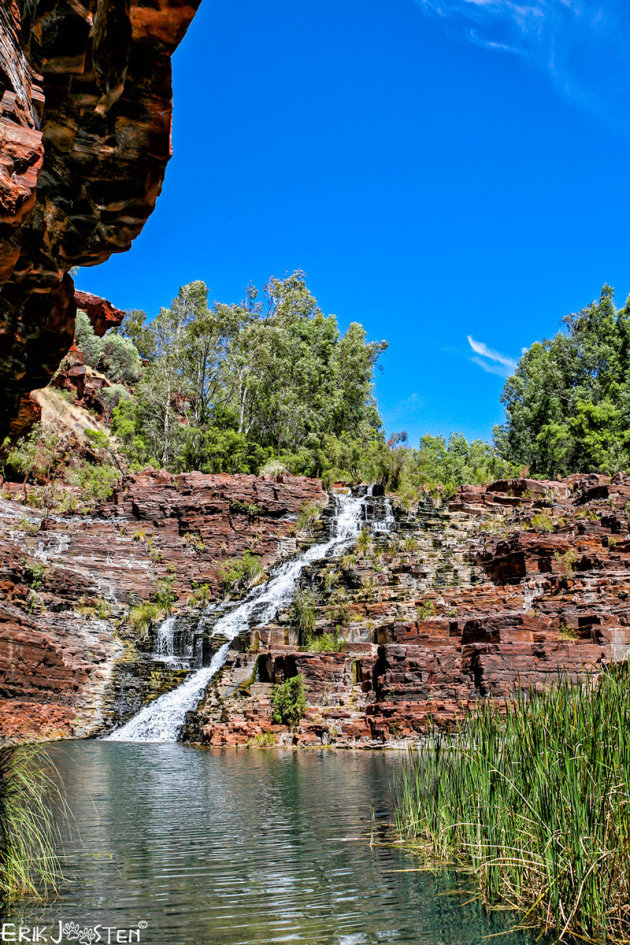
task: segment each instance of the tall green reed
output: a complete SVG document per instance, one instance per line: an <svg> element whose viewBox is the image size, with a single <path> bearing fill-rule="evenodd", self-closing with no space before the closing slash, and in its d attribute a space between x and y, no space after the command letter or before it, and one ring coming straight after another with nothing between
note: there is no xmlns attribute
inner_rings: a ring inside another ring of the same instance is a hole
<svg viewBox="0 0 630 945"><path fill-rule="evenodd" d="M40 744L25 745L0 747L0 900L8 901L23 897L40 897L56 892L61 878L60 866L55 850L58 834L51 807L62 807L59 792L47 754Z"/></svg>
<svg viewBox="0 0 630 945"><path fill-rule="evenodd" d="M400 838L435 861L473 870L487 904L508 906L520 914L521 924L537 926L561 939L573 934L591 942L630 942L630 672L628 664L620 664L582 685L560 677L556 685L541 691L517 690L513 699L499 704L489 701L464 718L451 736L432 728L423 746L411 752L397 786L396 825Z"/></svg>

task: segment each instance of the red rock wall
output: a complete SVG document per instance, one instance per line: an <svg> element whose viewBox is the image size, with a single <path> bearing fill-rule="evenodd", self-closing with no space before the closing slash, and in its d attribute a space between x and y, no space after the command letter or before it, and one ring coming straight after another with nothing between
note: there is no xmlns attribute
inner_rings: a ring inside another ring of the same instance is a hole
<svg viewBox="0 0 630 945"><path fill-rule="evenodd" d="M21 420L10 432L20 434L28 415L28 392L46 385L72 342L76 307L70 269L76 265L96 265L115 252L127 251L154 208L171 152L171 57L195 13L199 0L28 0L9 0L0 11L0 390L0 440L21 411Z"/></svg>
<svg viewBox="0 0 630 945"><path fill-rule="evenodd" d="M216 594L218 566L228 556L240 556L246 548L260 555L267 566L295 547L295 519L305 501L327 502L320 481L289 477L283 482L251 476L170 475L164 472L146 472L126 478L111 502L92 515L52 516L43 521L42 514L6 498L0 499L0 738L82 735L94 730L101 721L104 697L115 660L125 656L117 628L134 601L150 600L162 579L174 577L181 610L195 583L207 582ZM19 498L21 486L9 490Z"/></svg>
<svg viewBox="0 0 630 945"><path fill-rule="evenodd" d="M446 509L434 513L398 511L398 532L346 563L324 564L322 575L308 576L306 584L319 595L318 629L334 633L336 618L329 587L334 587L335 569L344 589L345 624L341 636L348 641L340 653L308 653L296 647L298 633L290 621L252 633L249 649L235 656L233 665L200 709L198 723L188 736L215 745L243 745L268 732L281 743L383 744L419 737L431 719L447 727L482 698L509 699L517 686L549 686L561 674L577 681L630 654L630 478L620 475L611 480L601 476L572 477L558 484L516 479L482 487L464 487ZM299 672L304 676L308 703L306 718L293 734L271 722L270 686ZM234 695L233 678L251 676L256 666L257 681Z"/></svg>

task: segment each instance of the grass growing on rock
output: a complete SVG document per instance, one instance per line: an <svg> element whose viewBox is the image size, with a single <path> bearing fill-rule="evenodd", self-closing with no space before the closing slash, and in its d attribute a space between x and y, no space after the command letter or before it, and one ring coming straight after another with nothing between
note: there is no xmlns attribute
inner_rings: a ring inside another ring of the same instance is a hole
<svg viewBox="0 0 630 945"><path fill-rule="evenodd" d="M513 702L499 706L489 703L461 721L453 738L433 730L424 746L411 754L398 784L396 820L399 837L436 864L450 864L472 870L487 903L514 908L525 926L536 926L560 939L573 935L588 942L630 942L630 668L626 662L602 674L595 684L582 686L560 678L556 686L539 693L518 692Z"/></svg>
<svg viewBox="0 0 630 945"><path fill-rule="evenodd" d="M261 558L249 551L245 551L242 558L229 558L218 567L218 575L224 595L242 593L250 587L263 573L263 568Z"/></svg>
<svg viewBox="0 0 630 945"><path fill-rule="evenodd" d="M147 638L151 626L161 617L163 612L158 604L154 602L145 601L133 607L130 611L128 617L128 621L131 629L134 635L138 640L143 641Z"/></svg>

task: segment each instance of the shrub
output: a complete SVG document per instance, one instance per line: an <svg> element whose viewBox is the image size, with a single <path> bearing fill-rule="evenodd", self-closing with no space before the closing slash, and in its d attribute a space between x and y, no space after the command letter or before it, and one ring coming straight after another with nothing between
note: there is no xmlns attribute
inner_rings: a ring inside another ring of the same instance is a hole
<svg viewBox="0 0 630 945"><path fill-rule="evenodd" d="M43 510L46 516L55 513L62 514L73 510L76 506L76 500L72 495L63 485L56 481L52 481L28 493L27 500L27 506Z"/></svg>
<svg viewBox="0 0 630 945"><path fill-rule="evenodd" d="M359 550L364 556L370 546L371 540L371 536L368 528L364 526L361 531L357 539L356 543Z"/></svg>
<svg viewBox="0 0 630 945"><path fill-rule="evenodd" d="M129 612L128 621L131 628L136 636L142 640L146 639L149 630L154 622L160 617L161 613L158 603L149 601L140 603Z"/></svg>
<svg viewBox="0 0 630 945"><path fill-rule="evenodd" d="M107 464L94 464L86 463L69 473L69 481L79 489L81 502L86 508L91 509L108 500L111 496L115 485L121 476L120 471Z"/></svg>
<svg viewBox="0 0 630 945"><path fill-rule="evenodd" d="M274 723L287 725L291 728L297 726L306 713L306 704L304 679L301 673L273 687L271 699L273 708L272 716Z"/></svg>
<svg viewBox="0 0 630 945"><path fill-rule="evenodd" d="M101 356L100 361L103 371L110 380L117 384L135 384L141 373L141 363L138 351L131 340L116 334L107 334L101 341Z"/></svg>
<svg viewBox="0 0 630 945"><path fill-rule="evenodd" d="M306 637L314 632L316 620L316 598L312 591L304 590L299 593L295 597L292 609L295 622L301 634Z"/></svg>
<svg viewBox="0 0 630 945"><path fill-rule="evenodd" d="M435 617L436 615L436 610L435 603L431 600L427 600L417 605L417 615L418 619L423 620Z"/></svg>
<svg viewBox="0 0 630 945"><path fill-rule="evenodd" d="M26 567L26 576L30 587L34 590L39 590L43 585L46 575L46 564L39 562L28 564L25 561Z"/></svg>
<svg viewBox="0 0 630 945"><path fill-rule="evenodd" d="M104 418L107 423L111 423L114 409L124 400L130 398L130 394L122 384L116 383L102 391L100 395L100 399L103 406L103 410Z"/></svg>
<svg viewBox="0 0 630 945"><path fill-rule="evenodd" d="M87 427L84 431L84 435L89 442L100 449L109 449L110 445L109 436L104 431Z"/></svg>
<svg viewBox="0 0 630 945"><path fill-rule="evenodd" d="M17 527L27 535L32 536L38 534L40 527L40 522L31 522L26 516L22 516L18 523Z"/></svg>
<svg viewBox="0 0 630 945"><path fill-rule="evenodd" d="M255 747L271 747L275 745L276 739L275 733L266 731L258 733L248 741L248 746Z"/></svg>
<svg viewBox="0 0 630 945"><path fill-rule="evenodd" d="M161 580L159 584L158 589L154 595L155 602L161 609L164 613L169 614L177 598L175 590L175 577L168 577Z"/></svg>
<svg viewBox="0 0 630 945"><path fill-rule="evenodd" d="M247 514L251 518L258 516L263 511L262 507L256 504L243 501L236 499L230 499L229 504L230 512L241 513Z"/></svg>
<svg viewBox="0 0 630 945"><path fill-rule="evenodd" d="M277 480L284 476L289 474L287 468L279 460L270 460L260 467L258 475L261 476L267 475L272 477Z"/></svg>
<svg viewBox="0 0 630 945"><path fill-rule="evenodd" d="M560 563L561 573L568 578L572 577L574 565L577 559L577 552L573 549L569 549L561 555L558 551L554 555L554 559Z"/></svg>
<svg viewBox="0 0 630 945"><path fill-rule="evenodd" d="M531 522L532 528L536 531L549 533L554 531L554 524L550 515L545 512L539 512L534 515Z"/></svg>
<svg viewBox="0 0 630 945"><path fill-rule="evenodd" d="M184 535L184 540L189 544L192 549L198 553L201 553L207 548L199 532L189 532Z"/></svg>
<svg viewBox="0 0 630 945"><path fill-rule="evenodd" d="M75 331L75 341L83 356L85 363L94 368L98 367L101 354L101 340L95 333L89 318L85 312L79 309L76 314Z"/></svg>
<svg viewBox="0 0 630 945"><path fill-rule="evenodd" d="M202 604L208 603L210 596L210 588L208 583L202 583L200 584L193 585L193 591L188 599L188 604L193 607Z"/></svg>
<svg viewBox="0 0 630 945"><path fill-rule="evenodd" d="M340 631L338 627L334 632L326 632L316 635L311 635L307 638L305 648L306 652L339 652L343 650L346 642L340 639Z"/></svg>
<svg viewBox="0 0 630 945"><path fill-rule="evenodd" d="M240 593L245 590L262 574L263 570L260 556L254 554L247 550L241 558L229 558L218 567L218 575L224 594Z"/></svg>
<svg viewBox="0 0 630 945"><path fill-rule="evenodd" d="M327 616L330 621L338 627L348 625L351 618L351 613L348 602L342 599L330 603L326 610Z"/></svg>

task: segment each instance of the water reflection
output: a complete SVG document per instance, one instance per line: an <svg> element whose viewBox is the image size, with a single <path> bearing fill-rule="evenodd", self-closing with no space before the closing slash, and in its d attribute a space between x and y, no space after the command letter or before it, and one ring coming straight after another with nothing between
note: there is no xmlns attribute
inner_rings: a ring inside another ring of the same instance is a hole
<svg viewBox="0 0 630 945"><path fill-rule="evenodd" d="M54 746L50 751L63 779L74 823L64 827L67 879L59 901L31 909L30 920L51 925L60 920L131 928L142 920L150 924L141 941L147 945L261 945L278 941L314 945L368 945L392 942L407 945L460 945L485 941L486 936L505 927L505 919L487 916L475 905L462 906L463 897L450 894L448 885L423 872L399 872L415 865L400 849L369 845L372 815L389 817L391 777L400 757L394 753L209 751L173 744L80 742ZM509 933L500 939L506 945L526 943L525 937Z"/></svg>

